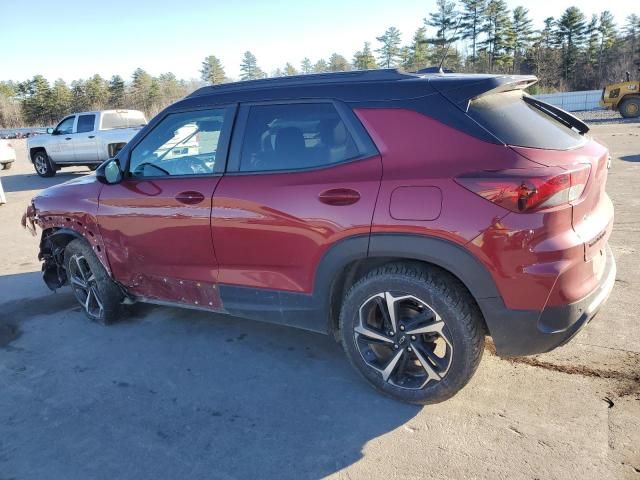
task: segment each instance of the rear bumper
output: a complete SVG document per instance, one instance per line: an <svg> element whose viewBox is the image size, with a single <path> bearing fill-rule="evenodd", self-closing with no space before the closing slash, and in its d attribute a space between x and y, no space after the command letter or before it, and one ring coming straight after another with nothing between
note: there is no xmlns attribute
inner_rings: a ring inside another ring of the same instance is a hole
<svg viewBox="0 0 640 480"><path fill-rule="evenodd" d="M616 271L615 260L608 244L603 253L606 257L606 265L598 286L589 294L581 300L567 305L547 307L542 311L508 309L500 298L490 298L478 300L488 325L498 354L505 356L529 355L547 352L567 342L596 315L609 296L615 283Z"/></svg>

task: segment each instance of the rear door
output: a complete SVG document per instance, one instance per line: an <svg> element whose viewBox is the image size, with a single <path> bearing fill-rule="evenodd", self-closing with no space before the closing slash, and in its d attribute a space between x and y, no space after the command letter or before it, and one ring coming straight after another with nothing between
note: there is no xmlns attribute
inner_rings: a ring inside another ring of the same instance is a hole
<svg viewBox="0 0 640 480"><path fill-rule="evenodd" d="M217 108L169 113L130 150L128 171L124 180L119 184L107 185L102 189L99 200L98 219L113 274L132 294L154 301L177 303L212 309L219 307L217 288L218 265L212 242L210 225L212 196L224 171L228 141L235 111L235 105ZM196 146L191 149L182 147L195 142Z"/></svg>
<svg viewBox="0 0 640 480"><path fill-rule="evenodd" d="M236 310L234 306L247 310L254 309L262 319L266 314L262 309L287 309L284 295L270 292L312 293L315 269L323 255L330 247L346 237L369 235L374 207L382 175L381 158L362 126L345 105L329 102L276 103L244 105L240 110L232 144L228 170L213 195L212 228L216 253L219 263L219 279L225 307L250 317L252 312ZM304 327L305 318L301 317L291 320Z"/></svg>
<svg viewBox="0 0 640 480"><path fill-rule="evenodd" d="M82 114L78 116L76 128L76 132L73 136L72 142L74 147L75 156L75 160L79 162L99 162L96 132L96 127L97 114Z"/></svg>

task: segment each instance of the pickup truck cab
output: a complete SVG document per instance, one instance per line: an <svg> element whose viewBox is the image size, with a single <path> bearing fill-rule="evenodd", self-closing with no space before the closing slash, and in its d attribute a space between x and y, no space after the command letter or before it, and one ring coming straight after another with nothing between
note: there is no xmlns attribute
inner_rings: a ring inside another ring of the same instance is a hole
<svg viewBox="0 0 640 480"><path fill-rule="evenodd" d="M135 110L107 110L101 111L74 113L61 120L56 127L47 129L47 135L39 135L28 140L27 147L30 159L34 166L36 173L42 177L51 177L62 167L79 165L86 166L93 170L104 161L115 156L118 152L147 122L143 113Z"/></svg>

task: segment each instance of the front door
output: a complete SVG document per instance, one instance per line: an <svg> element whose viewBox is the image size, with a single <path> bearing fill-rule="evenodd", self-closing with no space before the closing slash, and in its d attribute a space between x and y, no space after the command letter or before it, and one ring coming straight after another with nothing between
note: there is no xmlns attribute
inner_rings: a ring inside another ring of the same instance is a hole
<svg viewBox="0 0 640 480"><path fill-rule="evenodd" d="M268 309L287 308L283 294L267 292L276 290L310 295L317 265L327 249L344 238L369 235L374 207L382 175L381 160L373 144L351 111L342 105L329 102L243 106L238 116L238 135L234 135L228 170L214 194L212 217L213 238L219 265L219 279L225 308L229 299L236 305L254 307L261 318L266 317L266 312L260 312L262 299ZM301 317L291 321L303 323L306 319Z"/></svg>
<svg viewBox="0 0 640 480"><path fill-rule="evenodd" d="M210 224L212 197L222 175L234 109L225 107L168 114L131 150L125 179L119 184L107 185L102 189L99 200L98 219L113 274L132 294L153 301L179 303L204 308L217 308L219 304L216 287L218 272L218 266L213 247Z"/></svg>
<svg viewBox="0 0 640 480"><path fill-rule="evenodd" d="M95 130L96 114L83 114L78 116L76 132L73 136L72 142L74 147L75 161L80 162L98 162L99 159L96 134Z"/></svg>
<svg viewBox="0 0 640 480"><path fill-rule="evenodd" d="M54 129L51 140L46 146L46 150L49 157L56 163L66 163L75 161L74 147L73 143L76 119L76 116L72 115L62 120Z"/></svg>

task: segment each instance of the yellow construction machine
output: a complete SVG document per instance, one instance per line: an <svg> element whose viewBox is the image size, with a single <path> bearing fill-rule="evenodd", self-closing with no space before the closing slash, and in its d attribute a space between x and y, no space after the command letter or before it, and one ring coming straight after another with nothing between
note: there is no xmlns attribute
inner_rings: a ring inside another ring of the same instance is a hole
<svg viewBox="0 0 640 480"><path fill-rule="evenodd" d="M606 108L619 111L622 116L626 118L635 118L640 116L640 80L631 80L629 72L626 72L626 81L615 83L608 85L603 89L600 105ZM640 65L640 62L635 63Z"/></svg>

